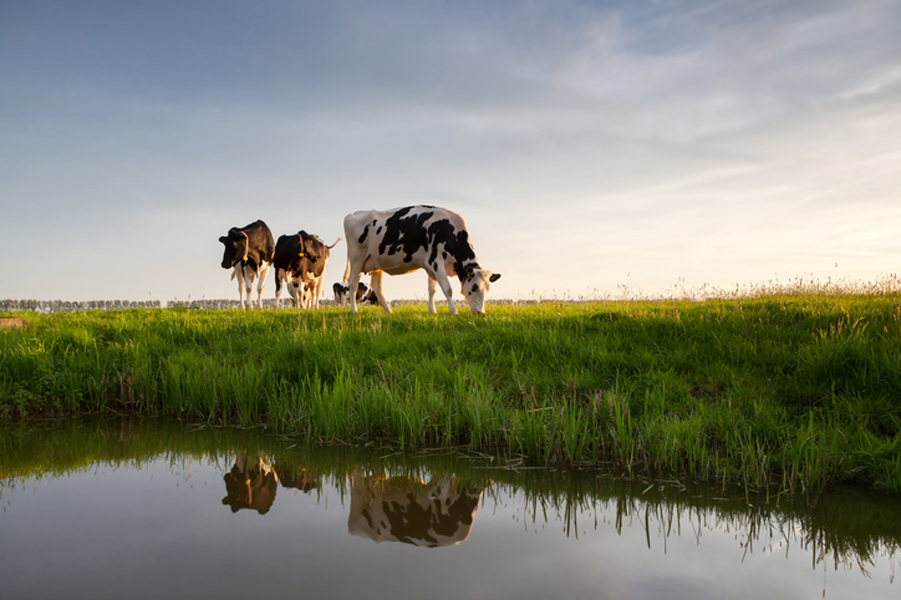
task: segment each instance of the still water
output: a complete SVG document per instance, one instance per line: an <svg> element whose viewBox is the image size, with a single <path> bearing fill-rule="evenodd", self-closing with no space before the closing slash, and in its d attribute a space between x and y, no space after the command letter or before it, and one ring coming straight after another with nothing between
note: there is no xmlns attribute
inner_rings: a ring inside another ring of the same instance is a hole
<svg viewBox="0 0 901 600"><path fill-rule="evenodd" d="M260 429L215 428L149 420L74 420L0 428L0 598L511 598L901 598L899 498L848 491L825 494L814 502L743 495L739 491L689 486L676 480L626 479L590 471L567 472L528 468L470 452L426 451L404 455L384 449L310 445Z"/></svg>

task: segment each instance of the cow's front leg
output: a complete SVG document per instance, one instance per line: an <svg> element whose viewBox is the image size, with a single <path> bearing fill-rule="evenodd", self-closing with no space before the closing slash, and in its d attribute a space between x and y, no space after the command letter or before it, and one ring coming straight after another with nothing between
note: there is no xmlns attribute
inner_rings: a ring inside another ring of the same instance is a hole
<svg viewBox="0 0 901 600"><path fill-rule="evenodd" d="M453 300L453 292L451 284L447 276L443 271L439 271L435 275L436 280L447 300L450 314L453 315L457 315L457 310Z"/></svg>
<svg viewBox="0 0 901 600"><path fill-rule="evenodd" d="M260 265L259 274L258 273L259 278L257 290L257 301L258 309L262 309L262 295L264 287L265 280L268 273L269 265L265 262Z"/></svg>
<svg viewBox="0 0 901 600"><path fill-rule="evenodd" d="M359 264L352 264L349 260L346 275L350 274L350 276L345 283L348 285L347 296L350 308L352 314L358 314L356 293L355 292L358 288L360 280L363 274L363 271Z"/></svg>
<svg viewBox="0 0 901 600"><path fill-rule="evenodd" d="M253 293L253 284L254 276L252 272L245 274L245 291L247 302L248 307L252 309L253 307L253 299L252 301ZM242 303L242 309L243 307L243 301Z"/></svg>
<svg viewBox="0 0 901 600"><path fill-rule="evenodd" d="M241 309L246 311L245 300L245 294L246 290L243 266L239 265L234 267L234 273L233 277L237 279L237 282L239 294Z"/></svg>
<svg viewBox="0 0 901 600"><path fill-rule="evenodd" d="M375 270L371 272L371 279L370 286L374 292L381 306L386 313L387 314L392 314L392 310L385 298L382 289L383 272L379 270ZM353 282L353 286L351 287L349 293L352 299L356 296L355 291L357 288L357 282Z"/></svg>

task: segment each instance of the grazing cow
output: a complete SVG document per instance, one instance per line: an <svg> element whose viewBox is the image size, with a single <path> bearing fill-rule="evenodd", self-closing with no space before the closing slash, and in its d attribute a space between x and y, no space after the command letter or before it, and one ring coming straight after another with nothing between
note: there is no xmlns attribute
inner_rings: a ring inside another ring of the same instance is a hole
<svg viewBox="0 0 901 600"><path fill-rule="evenodd" d="M385 312L390 314L391 310L382 291L382 272L394 275L407 273L422 268L428 272L428 308L430 313L436 313L434 299L436 287L440 286L447 300L451 316L457 314L448 277L458 276L462 285L462 291L473 314L484 314L485 293L489 290L490 284L500 278L499 274L482 269L479 265L464 221L460 215L449 210L432 206L411 206L387 211L368 210L355 212L344 217L344 226L348 247L348 259L343 281L351 289L355 288L362 272L371 273L371 286ZM355 297L350 297L351 312L357 313Z"/></svg>
<svg viewBox="0 0 901 600"><path fill-rule="evenodd" d="M276 245L274 264L276 284L275 307L279 309L279 301L282 281L286 282L290 293L295 302L295 306L303 308L319 308L319 301L324 274L330 254L330 250L340 241L340 236L332 246L327 246L316 237L301 230L297 234L280 236Z"/></svg>
<svg viewBox="0 0 901 600"><path fill-rule="evenodd" d="M255 510L260 514L266 514L273 504L277 489L278 477L269 458L265 456L257 456L252 458L245 455L239 455L231 471L224 476L227 494L222 500L222 505L229 505L233 514L242 509L250 509Z"/></svg>
<svg viewBox="0 0 901 600"><path fill-rule="evenodd" d="M372 290L362 282L359 282L356 295L356 303L378 304L378 299ZM349 287L340 283L336 282L333 286L334 301L337 306L343 306L348 301Z"/></svg>
<svg viewBox="0 0 901 600"><path fill-rule="evenodd" d="M427 483L412 477L400 476L386 479L382 476L364 477L358 470L351 475L351 505L348 520L348 531L353 535L368 538L380 543L384 541L402 542L418 546L435 547L455 545L467 539L471 531L482 490L477 487L463 484L453 477L434 477Z"/></svg>
<svg viewBox="0 0 901 600"><path fill-rule="evenodd" d="M245 293L248 302L252 307L252 287L254 278L258 276L259 280L257 291L258 303L258 308L262 309L262 292L266 276L273 259L275 247L270 229L263 221L259 220L242 228L232 227L226 236L221 236L219 240L225 247L221 266L225 269L233 268L232 279L237 277L241 304L241 308L245 309Z"/></svg>

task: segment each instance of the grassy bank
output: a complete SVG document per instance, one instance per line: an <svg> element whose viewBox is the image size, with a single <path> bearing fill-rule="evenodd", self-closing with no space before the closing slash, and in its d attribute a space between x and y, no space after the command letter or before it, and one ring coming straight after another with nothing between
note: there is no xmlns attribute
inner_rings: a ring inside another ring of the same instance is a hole
<svg viewBox="0 0 901 600"><path fill-rule="evenodd" d="M622 471L651 469L693 478L741 482L750 488L772 486L813 492L832 482L852 480L901 491L901 294L861 295L808 294L723 300L491 306L487 317L428 315L423 307L402 307L389 317L372 308L355 317L343 309L263 311L133 310L52 315L8 315L29 318L26 330L0 329L0 419L80 412L132 412L241 423L266 422L274 428L348 442L388 439L406 447L465 444L537 462L582 465L604 463Z"/></svg>

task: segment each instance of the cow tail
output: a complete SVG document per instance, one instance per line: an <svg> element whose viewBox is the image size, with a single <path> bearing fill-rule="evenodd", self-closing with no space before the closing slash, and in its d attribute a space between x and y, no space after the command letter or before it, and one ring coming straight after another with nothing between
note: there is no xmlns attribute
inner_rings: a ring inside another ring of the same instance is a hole
<svg viewBox="0 0 901 600"><path fill-rule="evenodd" d="M348 256L346 267L343 277L342 282L345 286L348 284L350 268L350 257Z"/></svg>
<svg viewBox="0 0 901 600"><path fill-rule="evenodd" d="M327 246L327 248L331 249L335 247L342 239L340 236L331 246Z"/></svg>

